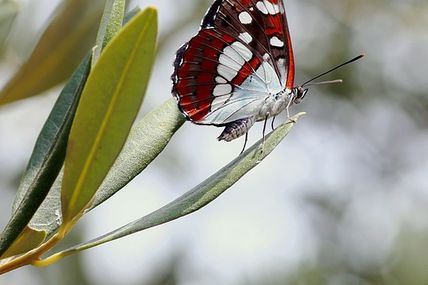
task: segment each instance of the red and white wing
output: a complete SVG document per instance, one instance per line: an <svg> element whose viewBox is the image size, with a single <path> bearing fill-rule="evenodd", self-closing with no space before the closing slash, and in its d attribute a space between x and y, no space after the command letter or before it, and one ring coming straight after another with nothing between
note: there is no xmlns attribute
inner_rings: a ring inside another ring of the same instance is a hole
<svg viewBox="0 0 428 285"><path fill-rule="evenodd" d="M178 100L179 107L186 117L195 123L202 124L222 125L237 120L257 115L267 97L282 91L286 88L292 89L294 82L294 61L290 37L286 18L283 0L215 0L203 19L200 32L178 50L174 66L175 70L172 76L173 84L173 94Z"/></svg>

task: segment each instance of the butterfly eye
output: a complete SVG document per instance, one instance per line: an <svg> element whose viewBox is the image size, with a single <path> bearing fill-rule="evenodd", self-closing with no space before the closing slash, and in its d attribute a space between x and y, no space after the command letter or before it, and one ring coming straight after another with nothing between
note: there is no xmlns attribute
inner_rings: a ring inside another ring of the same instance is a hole
<svg viewBox="0 0 428 285"><path fill-rule="evenodd" d="M301 102L306 95L308 91L308 89L304 89L301 87L297 87L293 89L293 93L295 97L294 98L293 103L298 104Z"/></svg>

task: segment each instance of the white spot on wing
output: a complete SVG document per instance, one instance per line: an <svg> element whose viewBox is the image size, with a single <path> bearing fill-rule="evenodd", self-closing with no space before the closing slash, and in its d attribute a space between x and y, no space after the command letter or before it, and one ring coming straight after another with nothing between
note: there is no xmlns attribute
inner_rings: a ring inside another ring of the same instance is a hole
<svg viewBox="0 0 428 285"><path fill-rule="evenodd" d="M223 54L220 55L219 60L220 64L217 69L218 69L219 74L225 78L226 80L230 81L236 76L238 71L241 69L245 62L244 58L234 49L232 44L232 46L228 46L223 50Z"/></svg>
<svg viewBox="0 0 428 285"><path fill-rule="evenodd" d="M279 38L275 36L270 39L270 44L275 47L284 47L284 42L279 39Z"/></svg>
<svg viewBox="0 0 428 285"><path fill-rule="evenodd" d="M280 11L280 9L278 5L272 3L267 0L262 0L264 1L258 1L256 4L256 8L257 6L258 10L267 15L268 14L275 15L279 13Z"/></svg>
<svg viewBox="0 0 428 285"><path fill-rule="evenodd" d="M265 2L264 0L266 6L268 10L271 15L275 15L279 13L280 12L279 7L277 4L274 4L270 2L265 0Z"/></svg>
<svg viewBox="0 0 428 285"><path fill-rule="evenodd" d="M218 75L215 79L217 83L223 84L228 82L223 78L224 77L219 76Z"/></svg>
<svg viewBox="0 0 428 285"><path fill-rule="evenodd" d="M232 81L239 71L242 68L246 61L250 61L253 56L252 52L245 46L240 42L235 41L231 46L225 47L222 54L220 55L219 60L220 64L217 68L218 73L225 79L229 81Z"/></svg>
<svg viewBox="0 0 428 285"><path fill-rule="evenodd" d="M263 56L263 60L266 62L270 60L270 55L267 53L266 52Z"/></svg>
<svg viewBox="0 0 428 285"><path fill-rule="evenodd" d="M250 24L252 23L252 19L250 14L249 13L244 11L239 14L239 19L242 24Z"/></svg>
<svg viewBox="0 0 428 285"><path fill-rule="evenodd" d="M243 32L245 33L241 33L239 36L239 38L243 41L248 44L253 40L252 36L247 32Z"/></svg>
<svg viewBox="0 0 428 285"><path fill-rule="evenodd" d="M279 58L277 61L277 65L278 65L281 77L281 82L285 82L286 81L287 69L286 62L284 58Z"/></svg>
<svg viewBox="0 0 428 285"><path fill-rule="evenodd" d="M250 61L253 56L252 52L245 46L240 42L234 42L232 45L233 48L243 57L245 61Z"/></svg>
<svg viewBox="0 0 428 285"><path fill-rule="evenodd" d="M213 95L216 96L226 95L231 93L232 91L232 86L229 84L217 84L213 91Z"/></svg>
<svg viewBox="0 0 428 285"><path fill-rule="evenodd" d="M225 65L221 64L219 66L218 64L217 71L218 73L227 80L232 81L235 76L237 75L238 71L232 69ZM220 61L221 59L222 55L221 57L220 55Z"/></svg>
<svg viewBox="0 0 428 285"><path fill-rule="evenodd" d="M268 13L268 11L266 7L262 1L260 1L256 3L256 6L258 10L262 12L262 13L267 15Z"/></svg>

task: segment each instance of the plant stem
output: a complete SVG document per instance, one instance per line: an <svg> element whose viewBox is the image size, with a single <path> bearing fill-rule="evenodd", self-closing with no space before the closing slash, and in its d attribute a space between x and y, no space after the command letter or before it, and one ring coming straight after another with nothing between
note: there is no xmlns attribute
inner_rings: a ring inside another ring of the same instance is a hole
<svg viewBox="0 0 428 285"><path fill-rule="evenodd" d="M38 259L39 259L41 255L56 245L59 241L63 239L63 235L59 232L56 234L46 242L38 247L21 256L15 258L8 262L4 264L0 265L0 275L1 275L10 271L26 265L34 263Z"/></svg>

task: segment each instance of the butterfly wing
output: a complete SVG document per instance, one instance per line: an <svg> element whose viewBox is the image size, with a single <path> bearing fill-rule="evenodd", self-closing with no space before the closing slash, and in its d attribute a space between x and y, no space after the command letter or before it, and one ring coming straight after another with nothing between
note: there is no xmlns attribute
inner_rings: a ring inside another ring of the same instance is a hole
<svg viewBox="0 0 428 285"><path fill-rule="evenodd" d="M294 61L290 37L286 18L284 5L282 0L215 0L203 19L199 33L179 49L174 65L173 84L173 94L178 100L181 111L194 123L203 124L223 125L230 122L257 115L267 97L280 92L286 88L292 89L294 82Z"/></svg>

